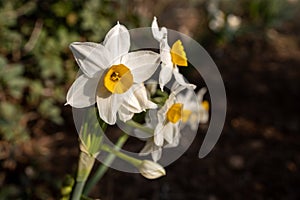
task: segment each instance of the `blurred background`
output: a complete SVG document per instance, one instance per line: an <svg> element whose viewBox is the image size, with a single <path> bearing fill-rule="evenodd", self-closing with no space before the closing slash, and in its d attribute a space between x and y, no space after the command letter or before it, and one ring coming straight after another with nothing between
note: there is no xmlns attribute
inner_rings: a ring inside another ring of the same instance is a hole
<svg viewBox="0 0 300 200"><path fill-rule="evenodd" d="M90 196L94 198L99 197L104 200L122 199L165 200L206 199L210 200L231 199L300 199L300 105L299 87L300 83L300 16L298 0L189 0L183 1L167 0L163 1L129 0L114 1L86 0L48 0L1 0L0 7L0 199L59 199L62 182L67 174L74 176L76 172L78 155L78 138L72 117L71 107L63 106L67 90L75 79L78 68L68 46L73 41L87 41L100 42L111 27L118 21L131 28L150 26L153 16L158 16L159 24L186 34L195 39L206 49L218 66L226 87L228 105L227 118L222 135L213 151L203 159L199 159L197 154L205 134L206 126L201 126L194 142L187 152L178 160L166 168L168 175L158 180L150 181L137 174L128 174L110 169L94 189Z"/></svg>

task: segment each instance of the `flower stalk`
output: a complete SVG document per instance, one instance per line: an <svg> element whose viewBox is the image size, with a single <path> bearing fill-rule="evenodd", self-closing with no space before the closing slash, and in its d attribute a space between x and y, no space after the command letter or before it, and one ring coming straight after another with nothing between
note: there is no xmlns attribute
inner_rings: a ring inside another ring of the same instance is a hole
<svg viewBox="0 0 300 200"><path fill-rule="evenodd" d="M105 151L109 153L111 153L120 158L123 160L127 161L128 162L134 166L137 167L142 163L142 160L137 159L121 152L113 148L112 148L108 145L105 144L101 146L101 150Z"/></svg>
<svg viewBox="0 0 300 200"><path fill-rule="evenodd" d="M140 160L123 153L119 151L114 149L107 145L102 145L101 149L104 151L115 154L118 157L128 162L137 168L141 174L142 175L146 178L151 179L155 179L160 177L166 175L165 169L162 166L155 162L148 160Z"/></svg>
<svg viewBox="0 0 300 200"><path fill-rule="evenodd" d="M101 179L108 169L108 168L112 163L114 160L116 156L116 155L111 153L111 154L108 155L101 166L99 166L99 167L95 173L87 183L82 194L87 195L96 183ZM119 150L125 143L129 137L130 136L124 133L118 140L115 146L114 147L115 150Z"/></svg>
<svg viewBox="0 0 300 200"><path fill-rule="evenodd" d="M81 195L85 184L88 177L94 164L95 158L91 156L85 152L81 151L80 154L79 158L77 175L76 179L76 183L75 187L73 191L72 200L80 200Z"/></svg>
<svg viewBox="0 0 300 200"><path fill-rule="evenodd" d="M151 137L154 133L154 129L150 128L140 124L139 123L132 120L128 120L126 123L128 125L134 128L136 128L142 131L151 135Z"/></svg>

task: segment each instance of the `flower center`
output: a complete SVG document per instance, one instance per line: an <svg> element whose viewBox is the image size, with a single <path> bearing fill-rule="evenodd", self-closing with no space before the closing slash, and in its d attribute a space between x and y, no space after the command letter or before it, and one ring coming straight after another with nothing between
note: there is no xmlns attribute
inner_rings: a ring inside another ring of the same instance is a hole
<svg viewBox="0 0 300 200"><path fill-rule="evenodd" d="M201 103L202 107L207 111L209 110L209 102L208 101L204 101L202 102Z"/></svg>
<svg viewBox="0 0 300 200"><path fill-rule="evenodd" d="M111 75L110 79L113 81L117 81L120 80L121 76L120 78L120 73L118 72L113 72Z"/></svg>
<svg viewBox="0 0 300 200"><path fill-rule="evenodd" d="M188 66L186 54L184 50L184 48L181 41L179 40L177 40L172 46L170 53L171 53L171 59L174 65L177 64L175 65L184 66Z"/></svg>
<svg viewBox="0 0 300 200"><path fill-rule="evenodd" d="M169 109L166 114L167 120L172 123L177 123L182 117L182 112L183 104L179 103L176 103L172 105Z"/></svg>
<svg viewBox="0 0 300 200"><path fill-rule="evenodd" d="M111 66L107 72L104 77L104 85L108 91L109 90L112 93L120 94L124 93L132 86L133 82L133 76L129 68L122 64L118 64L120 65L115 65Z"/></svg>

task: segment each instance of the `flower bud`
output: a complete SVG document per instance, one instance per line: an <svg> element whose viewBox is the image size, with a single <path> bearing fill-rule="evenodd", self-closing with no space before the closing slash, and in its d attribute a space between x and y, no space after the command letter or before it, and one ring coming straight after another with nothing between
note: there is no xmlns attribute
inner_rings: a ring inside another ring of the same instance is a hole
<svg viewBox="0 0 300 200"><path fill-rule="evenodd" d="M139 168L140 173L146 178L151 179L155 179L160 177L166 175L165 169L160 165L159 164L149 160L143 160L141 164L140 163L138 170Z"/></svg>
<svg viewBox="0 0 300 200"><path fill-rule="evenodd" d="M156 80L150 79L150 80L146 82L146 88L150 95L154 95L156 93L158 82Z"/></svg>

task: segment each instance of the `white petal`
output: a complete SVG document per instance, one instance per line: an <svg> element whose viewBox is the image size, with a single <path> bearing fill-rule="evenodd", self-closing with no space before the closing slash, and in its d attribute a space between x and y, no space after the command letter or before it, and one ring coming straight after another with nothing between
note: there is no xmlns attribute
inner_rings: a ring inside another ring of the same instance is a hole
<svg viewBox="0 0 300 200"><path fill-rule="evenodd" d="M159 65L160 59L160 55L152 51L135 51L137 52L132 52L127 54L122 57L121 62L122 64L126 65L130 69L134 79L135 84L136 83L140 83L145 81L151 77L154 73Z"/></svg>
<svg viewBox="0 0 300 200"><path fill-rule="evenodd" d="M152 109L148 111L148 115L146 116L145 120L148 125L148 127L153 128L155 127L158 122L157 115L157 110L153 109Z"/></svg>
<svg viewBox="0 0 300 200"><path fill-rule="evenodd" d="M174 134L173 143L172 143L174 147L178 146L179 144L180 138L181 136L179 126L179 122L173 127L174 129Z"/></svg>
<svg viewBox="0 0 300 200"><path fill-rule="evenodd" d="M173 131L173 138L172 142L166 145L165 144L165 148L169 148L178 146L179 144L180 139L181 135L180 134L179 123L175 124L172 128L173 128L172 133Z"/></svg>
<svg viewBox="0 0 300 200"><path fill-rule="evenodd" d="M148 99L148 97L146 89L144 85L144 84L140 83L142 84L136 84L132 86L132 90L134 91L134 95L135 97L138 101L140 105L140 106L143 110L150 109L156 109L157 107L157 105Z"/></svg>
<svg viewBox="0 0 300 200"><path fill-rule="evenodd" d="M175 81L172 86L171 89L172 93L175 95L179 94L181 91L186 89L186 87L181 85L177 82Z"/></svg>
<svg viewBox="0 0 300 200"><path fill-rule="evenodd" d="M111 52L113 61L114 60L116 59L120 59L120 56L125 55L123 54L128 53L130 46L130 36L128 30L125 26L119 24L119 21L107 34L103 42L103 45Z"/></svg>
<svg viewBox="0 0 300 200"><path fill-rule="evenodd" d="M151 27L153 36L156 40L160 42L167 34L167 29L164 27L160 29L159 29L157 21L157 19L158 18L154 17Z"/></svg>
<svg viewBox="0 0 300 200"><path fill-rule="evenodd" d="M176 67L173 72L175 78L177 82L181 85L194 90L196 87L195 85L187 83L185 81L182 74L180 74L177 67Z"/></svg>
<svg viewBox="0 0 300 200"><path fill-rule="evenodd" d="M121 121L125 122L131 119L132 119L132 118L134 114L134 113L129 111L125 108L123 107L125 106L121 106L118 111L118 114Z"/></svg>
<svg viewBox="0 0 300 200"><path fill-rule="evenodd" d="M97 102L97 105L100 117L107 123L111 125L115 124L116 122L116 114L120 107L122 102L123 102L123 95L119 94L111 94L110 96L106 97L100 97L98 94L96 98Z"/></svg>
<svg viewBox="0 0 300 200"><path fill-rule="evenodd" d="M151 137L146 143L142 150L140 151L139 155L143 156L146 155L150 154L153 150L153 144L154 146L153 140Z"/></svg>
<svg viewBox="0 0 300 200"><path fill-rule="evenodd" d="M154 131L154 143L158 146L162 146L164 141L164 135L162 131L163 130L163 126L160 122L156 127Z"/></svg>
<svg viewBox="0 0 300 200"><path fill-rule="evenodd" d="M166 114L169 109L174 103L176 99L175 95L173 94L175 93L171 93L162 108L158 110L157 114L158 122L160 123L164 123L166 120Z"/></svg>
<svg viewBox="0 0 300 200"><path fill-rule="evenodd" d="M186 96L183 94L178 94L177 97L177 102L179 102L183 104L185 108L185 104L187 103L184 103L188 100L186 100Z"/></svg>
<svg viewBox="0 0 300 200"><path fill-rule="evenodd" d="M203 101L203 97L207 91L208 90L204 87L200 89L197 94L198 101L201 102Z"/></svg>
<svg viewBox="0 0 300 200"><path fill-rule="evenodd" d="M164 135L164 139L170 144L174 143L173 142L174 134L174 127L173 129L174 123L173 125L170 121L169 123L167 123L164 127L162 131Z"/></svg>
<svg viewBox="0 0 300 200"><path fill-rule="evenodd" d="M199 119L198 116L192 117L194 116L191 116L188 122L189 122L189 123L191 130L196 131L198 128Z"/></svg>
<svg viewBox="0 0 300 200"><path fill-rule="evenodd" d="M111 60L111 57L108 50L103 46L100 44L89 42L74 42L69 46L79 66L83 73L84 73L89 77L93 77L98 76L100 72L109 67L109 60Z"/></svg>
<svg viewBox="0 0 300 200"><path fill-rule="evenodd" d="M172 73L173 69L172 65L166 65L162 64L161 70L159 76L159 81L160 89L163 91L164 86L170 81L172 77Z"/></svg>
<svg viewBox="0 0 300 200"><path fill-rule="evenodd" d="M124 100L122 104L123 107L130 112L135 113L139 113L143 111L143 109L140 104L137 98L134 93L133 87L131 88L125 93L124 94Z"/></svg>
<svg viewBox="0 0 300 200"><path fill-rule="evenodd" d="M170 50L171 50L169 44L168 46L167 40L162 40L160 44L160 49L161 61L167 65L173 65L171 57Z"/></svg>
<svg viewBox="0 0 300 200"><path fill-rule="evenodd" d="M201 110L200 108L199 114L199 118L200 116L199 121L201 123L206 123L208 121L209 117L209 112L203 108Z"/></svg>
<svg viewBox="0 0 300 200"><path fill-rule="evenodd" d="M195 93L194 90L188 89L185 95L185 98L182 103L185 105L186 104L188 104L193 103L192 99ZM194 100L195 102L196 97Z"/></svg>
<svg viewBox="0 0 300 200"><path fill-rule="evenodd" d="M99 79L100 78L88 78L84 73L77 78L68 91L66 99L67 99L67 104L71 105L73 107L80 108L87 107L94 104L96 99L96 94L97 86Z"/></svg>
<svg viewBox="0 0 300 200"><path fill-rule="evenodd" d="M165 107L166 103L159 111L158 109L157 115L158 123L159 123L163 124L166 120L165 116L168 108L167 107L166 105Z"/></svg>
<svg viewBox="0 0 300 200"><path fill-rule="evenodd" d="M162 154L162 148L158 146L155 145L153 148L153 151L151 153L152 158L154 162L156 162L161 158Z"/></svg>
<svg viewBox="0 0 300 200"><path fill-rule="evenodd" d="M129 91L124 94L124 100L122 105L126 111L127 110L129 111L127 112L138 113L139 113L146 110L147 109L153 109L157 108L157 105L149 100L148 99L147 92L145 86L142 84L134 84L130 89Z"/></svg>

